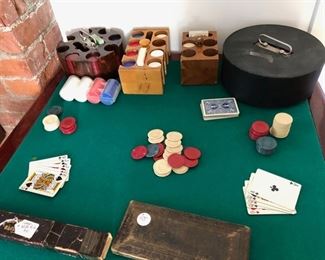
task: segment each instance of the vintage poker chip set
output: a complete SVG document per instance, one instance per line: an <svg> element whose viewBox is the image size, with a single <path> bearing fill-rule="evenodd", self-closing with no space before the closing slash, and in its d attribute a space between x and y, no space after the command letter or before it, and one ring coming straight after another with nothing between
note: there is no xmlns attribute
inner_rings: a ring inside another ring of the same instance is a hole
<svg viewBox="0 0 325 260"><path fill-rule="evenodd" d="M165 79L167 72L167 66L169 59L170 52L169 41L169 29L162 27L160 28L135 28L131 31L131 35L128 41L125 53L122 59L122 63L118 70L123 92L124 94L163 94Z"/></svg>
<svg viewBox="0 0 325 260"><path fill-rule="evenodd" d="M188 32L183 32L182 37L182 49L180 61L181 71L181 85L192 85L217 84L217 74L219 62L218 48L217 41L217 31L190 31Z"/></svg>
<svg viewBox="0 0 325 260"><path fill-rule="evenodd" d="M145 145L141 145L134 147L131 151L131 156L134 160L138 160L142 159L146 157L151 158L155 161L153 165L153 170L156 175L160 177L166 177L173 172L177 174L183 174L187 173L189 169L197 166L199 162L201 156L201 152L198 148L192 147L185 147L183 150L182 140L183 136L180 132L176 131L172 131L167 133L165 138L163 130L159 129L153 129L148 132L148 141L150 144L146 146ZM162 143L164 140L164 144Z"/></svg>
<svg viewBox="0 0 325 260"><path fill-rule="evenodd" d="M256 148L257 152L263 155L270 155L274 153L278 145L276 138L281 139L286 138L289 134L293 120L292 116L286 113L282 112L278 113L274 116L272 128L270 128L267 122L259 120L253 122L249 130L249 135L250 139L256 141ZM273 136L268 136L271 134Z"/></svg>
<svg viewBox="0 0 325 260"><path fill-rule="evenodd" d="M80 77L87 76L93 78L97 77L112 78L117 78L117 72L123 53L123 36L119 29L108 29L104 27L93 27L85 29L77 29L72 33L67 35L67 42L62 41L58 43L56 50L63 69L69 75L76 75Z"/></svg>
<svg viewBox="0 0 325 260"><path fill-rule="evenodd" d="M115 79L108 79L107 81L102 78L97 77L93 80L86 76L82 77L81 79L74 75L71 75L62 87L59 93L60 97L66 101L71 101L75 100L79 102L85 102L87 101L93 104L101 103L105 105L110 105L114 104L120 92L121 88L120 83Z"/></svg>

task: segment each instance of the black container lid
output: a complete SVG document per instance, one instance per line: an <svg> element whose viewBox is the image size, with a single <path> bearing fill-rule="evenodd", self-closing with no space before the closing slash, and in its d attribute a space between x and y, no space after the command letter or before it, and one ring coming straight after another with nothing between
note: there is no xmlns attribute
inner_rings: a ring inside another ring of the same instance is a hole
<svg viewBox="0 0 325 260"><path fill-rule="evenodd" d="M307 32L291 27L279 25L273 25L259 25L243 28L231 34L226 40L224 44L223 54L231 64L243 71L264 77L275 78L292 78L302 76L314 72L323 66L325 58L325 49L321 42L316 38ZM290 50L289 44L292 48L292 54L285 54L277 53L261 47L263 45L257 42L260 37L261 42L268 42L270 47L275 51L281 49L288 53Z"/></svg>

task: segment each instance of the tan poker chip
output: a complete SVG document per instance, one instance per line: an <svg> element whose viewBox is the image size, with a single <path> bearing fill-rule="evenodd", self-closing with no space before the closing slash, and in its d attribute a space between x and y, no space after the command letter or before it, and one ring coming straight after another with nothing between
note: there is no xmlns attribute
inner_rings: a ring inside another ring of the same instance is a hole
<svg viewBox="0 0 325 260"><path fill-rule="evenodd" d="M149 138L153 140L156 139L161 139L159 138L163 137L164 133L161 129L153 129L149 131L147 135L148 137Z"/></svg>
<svg viewBox="0 0 325 260"><path fill-rule="evenodd" d="M172 169L174 173L179 174L186 174L184 173L188 172L189 168L186 166L182 166L179 168L174 168Z"/></svg>
<svg viewBox="0 0 325 260"><path fill-rule="evenodd" d="M291 115L287 113L281 112L282 113L277 113L274 118L273 124L275 123L280 125L281 126L290 126L292 124L293 120L293 119Z"/></svg>
<svg viewBox="0 0 325 260"><path fill-rule="evenodd" d="M148 142L152 144L155 144L162 143L164 140L165 139L163 135L161 138L156 139L148 138Z"/></svg>
<svg viewBox="0 0 325 260"><path fill-rule="evenodd" d="M166 138L171 141L176 142L181 140L183 136L180 132L174 131L170 131L172 132L167 133Z"/></svg>
<svg viewBox="0 0 325 260"><path fill-rule="evenodd" d="M174 148L178 147L183 143L180 141L172 141L168 139L166 139L165 142L166 146L169 147Z"/></svg>
<svg viewBox="0 0 325 260"><path fill-rule="evenodd" d="M278 138L285 138L289 135L290 129L284 130L274 129L276 128L272 127L270 129L270 134L275 137Z"/></svg>
<svg viewBox="0 0 325 260"><path fill-rule="evenodd" d="M158 160L154 163L153 168L155 174L160 177L164 177L168 176L171 172L172 168L171 168L168 163L165 159L161 159L159 160Z"/></svg>
<svg viewBox="0 0 325 260"><path fill-rule="evenodd" d="M172 153L179 153L183 150L183 146L181 145L179 146L174 148L170 147L167 146L165 150L167 150L167 152Z"/></svg>

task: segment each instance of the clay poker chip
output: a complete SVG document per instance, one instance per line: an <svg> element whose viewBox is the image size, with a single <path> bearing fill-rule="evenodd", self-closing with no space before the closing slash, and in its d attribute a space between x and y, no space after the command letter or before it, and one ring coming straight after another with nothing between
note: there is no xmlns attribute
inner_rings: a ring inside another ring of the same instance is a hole
<svg viewBox="0 0 325 260"><path fill-rule="evenodd" d="M171 141L176 142L181 140L183 136L180 132L174 131L167 133L166 138L167 136L167 139Z"/></svg>
<svg viewBox="0 0 325 260"><path fill-rule="evenodd" d="M266 122L262 121L256 121L252 124L251 128L255 133L262 134L267 134L269 131L269 126Z"/></svg>
<svg viewBox="0 0 325 260"><path fill-rule="evenodd" d="M165 159L161 159L156 161L155 162L153 165L153 169L155 174L160 177L164 177L168 176L171 172L172 168L171 167L167 162Z"/></svg>
<svg viewBox="0 0 325 260"><path fill-rule="evenodd" d="M185 157L184 165L189 168L193 168L197 166L199 162L199 160L197 159L192 160Z"/></svg>
<svg viewBox="0 0 325 260"><path fill-rule="evenodd" d="M59 128L62 133L68 135L74 133L76 130L77 129L76 120L74 117L66 117L61 121L60 126Z"/></svg>
<svg viewBox="0 0 325 260"><path fill-rule="evenodd" d="M174 153L175 154L171 154L168 158L167 161L169 165L173 168L179 168L183 166L184 166L185 159L183 155L178 154Z"/></svg>
<svg viewBox="0 0 325 260"><path fill-rule="evenodd" d="M192 147L188 147L184 149L184 154L188 159L193 160L199 159L201 156L201 152L198 148Z"/></svg>
<svg viewBox="0 0 325 260"><path fill-rule="evenodd" d="M161 143L164 139L164 132L160 129L153 129L149 131L148 134L147 133L149 143L156 144Z"/></svg>
<svg viewBox="0 0 325 260"><path fill-rule="evenodd" d="M61 106L54 106L50 107L47 111L48 116L49 115L53 114L58 116L58 117L62 114L63 110Z"/></svg>
<svg viewBox="0 0 325 260"><path fill-rule="evenodd" d="M273 154L277 147L277 142L275 139L275 138L269 136L265 136L257 139L256 144L256 148L257 152L263 155L269 155Z"/></svg>
<svg viewBox="0 0 325 260"><path fill-rule="evenodd" d="M146 157L153 157L157 155L159 151L159 146L156 144L149 144L147 147L148 153L147 151Z"/></svg>
<svg viewBox="0 0 325 260"><path fill-rule="evenodd" d="M156 145L160 148L159 149L157 153L153 158L155 160L159 159L157 158L161 159L164 152L165 148L163 144L160 143Z"/></svg>
<svg viewBox="0 0 325 260"><path fill-rule="evenodd" d="M146 146L140 145L141 146L136 146L136 147L132 149L131 153L131 157L135 160L139 160L143 158L147 155L148 151L148 150Z"/></svg>
<svg viewBox="0 0 325 260"><path fill-rule="evenodd" d="M184 165L178 168L174 168L172 169L174 173L179 174L185 174L189 169L190 168L186 166Z"/></svg>

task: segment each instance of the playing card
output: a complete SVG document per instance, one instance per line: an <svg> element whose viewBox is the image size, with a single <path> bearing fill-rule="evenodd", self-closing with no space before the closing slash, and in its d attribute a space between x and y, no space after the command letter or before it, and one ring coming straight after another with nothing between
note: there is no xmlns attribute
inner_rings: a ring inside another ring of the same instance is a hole
<svg viewBox="0 0 325 260"><path fill-rule="evenodd" d="M256 173L252 173L250 177L249 181L245 181L245 193L247 198L249 198L249 201L252 207L261 207L269 209L276 210L281 212L285 212L288 214L296 214L296 211L294 210L290 210L286 208L269 201L261 197L259 197L249 192L247 192L249 184L253 181Z"/></svg>
<svg viewBox="0 0 325 260"><path fill-rule="evenodd" d="M290 211L295 211L295 208L299 195L301 189L301 185L295 182L262 170L258 169L252 181L250 181L248 186L246 192L256 196L256 197L261 198L269 202L273 203Z"/></svg>
<svg viewBox="0 0 325 260"><path fill-rule="evenodd" d="M217 98L213 99L205 99L201 100L202 110L204 118L205 117L222 117L237 116L239 115L239 111L237 103L235 98Z"/></svg>
<svg viewBox="0 0 325 260"><path fill-rule="evenodd" d="M222 116L204 116L204 109L202 104L201 102L200 107L203 115L203 119L206 121L210 120L223 119L237 117L238 115L239 114L234 115Z"/></svg>
<svg viewBox="0 0 325 260"><path fill-rule="evenodd" d="M58 180L56 176L54 174L44 173L35 173L30 176L28 176L19 188L21 190L30 192L50 197L54 197L59 190L62 186L62 183L64 183L64 180Z"/></svg>

